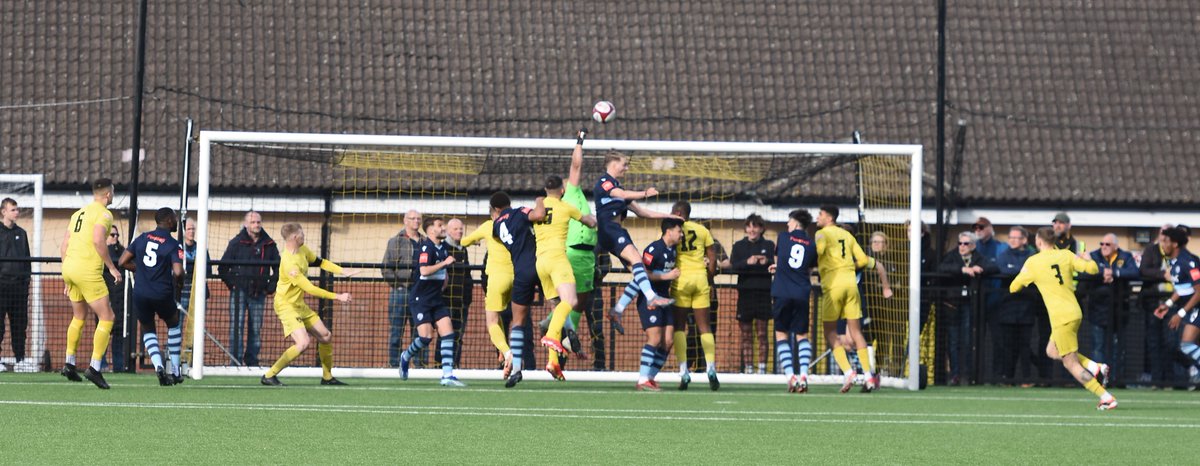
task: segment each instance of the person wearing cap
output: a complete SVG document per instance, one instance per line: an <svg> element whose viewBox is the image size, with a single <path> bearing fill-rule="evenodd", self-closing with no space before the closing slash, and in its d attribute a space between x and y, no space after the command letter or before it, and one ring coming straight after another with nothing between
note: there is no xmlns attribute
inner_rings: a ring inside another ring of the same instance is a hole
<svg viewBox="0 0 1200 466"><path fill-rule="evenodd" d="M997 262L1001 254L1008 249L1008 245L996 239L993 225L987 217L980 216L972 226L972 230L977 236L976 250L993 262ZM992 314L1000 305L1000 301L1008 294L1006 289L1002 288L1001 280L997 278L983 279L981 291L984 295L982 315L987 316Z"/></svg>
<svg viewBox="0 0 1200 466"><path fill-rule="evenodd" d="M1092 355L1095 361L1112 364L1116 362L1114 356L1120 353L1119 346L1113 346L1118 327L1123 327L1128 314L1120 313L1121 321L1114 321L1113 317L1116 310L1116 291L1118 286L1127 286L1129 279L1140 279L1138 267L1131 253L1119 248L1116 233L1108 233L1102 238L1099 248L1090 253L1089 258L1098 264L1099 273L1095 274L1080 273L1080 282L1088 297L1084 323L1090 329L1092 344Z"/></svg>
<svg viewBox="0 0 1200 466"><path fill-rule="evenodd" d="M1052 223L1052 227L1055 234L1055 242L1054 244L1057 249L1066 249L1078 254L1084 252L1086 247L1084 243L1076 240L1070 233L1071 227L1071 221L1069 216L1064 212L1059 212L1053 218Z"/></svg>

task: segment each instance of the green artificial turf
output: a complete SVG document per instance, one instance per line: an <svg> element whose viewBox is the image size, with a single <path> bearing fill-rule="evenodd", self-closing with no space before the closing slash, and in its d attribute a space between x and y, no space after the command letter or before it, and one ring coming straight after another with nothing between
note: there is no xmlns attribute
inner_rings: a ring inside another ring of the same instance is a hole
<svg viewBox="0 0 1200 466"><path fill-rule="evenodd" d="M318 464L375 463L398 464L874 464L1089 464L1179 464L1191 461L1190 440L1200 434L1200 394L1183 391L1116 390L1120 408L1109 412L1095 411L1096 398L1082 389L932 388L921 393L887 389L871 394L838 394L836 386L816 386L806 395L787 394L782 385L724 385L718 393L697 382L685 393L666 386L662 393L637 393L630 384L526 382L507 390L500 381L470 381L467 389L444 389L432 380L347 379L348 387L320 387L316 378L281 377L288 387L260 387L257 378L210 377L172 387L159 387L153 375L108 375L112 390L102 391L87 382L71 383L56 374L0 374L0 430L5 441L0 454L8 464Z"/></svg>

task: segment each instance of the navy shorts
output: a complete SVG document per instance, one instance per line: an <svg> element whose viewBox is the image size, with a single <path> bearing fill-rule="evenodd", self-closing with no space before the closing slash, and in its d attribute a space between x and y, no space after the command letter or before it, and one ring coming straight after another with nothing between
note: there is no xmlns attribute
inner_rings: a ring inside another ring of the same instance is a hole
<svg viewBox="0 0 1200 466"><path fill-rule="evenodd" d="M178 323L179 311L176 303L171 297L157 298L149 298L140 296L134 292L133 297L133 302L137 315L137 319L145 329L155 329L155 316L157 316L169 325L173 323Z"/></svg>
<svg viewBox="0 0 1200 466"><path fill-rule="evenodd" d="M515 272L511 295L511 303L526 306L531 306L535 293L535 288L540 284L540 280L534 265L514 266Z"/></svg>
<svg viewBox="0 0 1200 466"><path fill-rule="evenodd" d="M412 321L414 327L424 324L432 324L443 318L451 318L449 308L445 305L444 301L436 300L435 302L423 303L415 303L410 310Z"/></svg>
<svg viewBox="0 0 1200 466"><path fill-rule="evenodd" d="M1200 309L1194 309L1190 312L1184 316L1183 321L1184 324L1200 327Z"/></svg>
<svg viewBox="0 0 1200 466"><path fill-rule="evenodd" d="M775 297L772 309L772 316L774 320L774 331L799 334L809 334L810 316L809 298L795 298Z"/></svg>
<svg viewBox="0 0 1200 466"><path fill-rule="evenodd" d="M597 231L598 247L603 250L618 256L619 257L624 248L633 245L632 239L626 229L619 223L615 221L599 221L597 225Z"/></svg>
<svg viewBox="0 0 1200 466"><path fill-rule="evenodd" d="M648 308L648 304L644 296L639 296L638 301L638 311L643 330L647 330L654 327L674 326L674 314L670 306L659 307L652 310Z"/></svg>

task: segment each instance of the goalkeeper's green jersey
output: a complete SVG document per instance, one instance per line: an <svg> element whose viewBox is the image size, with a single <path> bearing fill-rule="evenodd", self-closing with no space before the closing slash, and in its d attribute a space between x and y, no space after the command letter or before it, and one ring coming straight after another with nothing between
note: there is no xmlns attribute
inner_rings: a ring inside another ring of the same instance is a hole
<svg viewBox="0 0 1200 466"><path fill-rule="evenodd" d="M582 249L589 250L594 249L597 242L597 235L596 230L587 226L576 220L570 220L566 244L568 248ZM582 215L590 215L592 211L583 191L577 186L568 182L565 185L565 190L562 200L578 209ZM584 247L577 247L577 245L584 245Z"/></svg>

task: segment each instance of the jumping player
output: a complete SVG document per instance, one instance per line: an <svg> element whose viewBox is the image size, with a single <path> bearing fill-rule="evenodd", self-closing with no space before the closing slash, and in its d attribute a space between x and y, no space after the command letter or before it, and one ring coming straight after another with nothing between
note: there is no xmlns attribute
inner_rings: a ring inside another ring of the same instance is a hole
<svg viewBox="0 0 1200 466"><path fill-rule="evenodd" d="M533 229L536 240L536 268L546 299L554 306L546 335L541 340L541 344L550 348L546 369L558 380L564 380L558 355L566 352L561 343L563 326L570 313L578 304L574 274L566 254L566 242L570 220L576 220L590 227L596 226L596 217L582 215L579 210L562 200L564 190L563 179L555 174L547 177L545 187L546 197L539 199L538 205L545 209L545 218L533 224Z"/></svg>
<svg viewBox="0 0 1200 466"><path fill-rule="evenodd" d="M83 376L102 389L110 389L100 372L101 359L109 343L114 317L108 298L108 289L101 273L106 267L118 285L122 280L122 274L113 263L107 249L106 240L112 227L113 217L107 206L112 202L114 191L111 179L103 178L92 183L93 202L75 212L71 217L60 248L65 291L71 303L72 319L68 327L65 363L60 374L72 381L81 381L76 369L76 352L81 336L87 309L96 314L98 322L94 335L91 361Z"/></svg>
<svg viewBox="0 0 1200 466"><path fill-rule="evenodd" d="M332 334L320 318L303 300L305 293L325 299L333 299L343 303L351 303L350 293L336 293L317 287L308 280L307 271L310 266L317 266L323 270L348 277L356 275L358 271L349 272L333 262L319 257L305 245L305 233L299 223L287 223L280 228L285 247L280 252L280 271L273 302L274 310L281 322L285 338L290 336L294 342L263 375L260 380L261 384L271 386L283 386L276 376L308 348L312 339L316 337L319 358L323 371L321 385L346 385L332 376Z"/></svg>
<svg viewBox="0 0 1200 466"><path fill-rule="evenodd" d="M816 249L806 231L813 219L807 210L796 209L789 213L788 231L779 233L776 251L776 261L768 268L774 275L770 294L774 299L772 314L774 321L777 360L787 379L789 393L807 393L807 377L813 351L809 338L809 305L811 290L811 267L816 264ZM795 357L793 358L793 334L795 346Z"/></svg>
<svg viewBox="0 0 1200 466"><path fill-rule="evenodd" d="M134 272L133 300L143 329L149 329L143 335L143 344L153 363L160 385L166 387L183 381L180 371L182 343L182 330L179 308L175 300L175 291L181 288L184 271L182 262L184 253L180 245L170 234L177 229L177 217L172 209L163 207L155 212L156 229L138 236L120 256L118 264L121 268ZM167 324L170 365L170 375L165 368L156 331L155 315ZM135 256L140 258L135 265Z"/></svg>
<svg viewBox="0 0 1200 466"><path fill-rule="evenodd" d="M512 356L512 370L505 384L506 388L511 388L522 380L524 341L525 332L531 331L528 319L529 307L533 300L535 283L538 279L532 224L543 220L546 216L546 210L539 197L535 208L512 208L510 196L503 192L495 192L490 199L490 214L493 220L493 235L508 249L513 265L514 277L511 298L511 305L513 318L509 340Z"/></svg>
<svg viewBox="0 0 1200 466"><path fill-rule="evenodd" d="M629 157L619 152L612 151L605 155L605 165L606 173L594 184L593 193L596 209L598 246L602 249L618 256L625 266L629 267L633 275L633 283L648 300L651 308L670 306L674 300L658 296L654 291L648 279L636 247L626 229L620 226L629 209L642 218L662 219L672 216L644 208L635 201L655 196L659 193L653 186L643 191L632 191L624 189L620 184L619 177L624 175L627 170ZM610 311L610 318L618 330L623 334L623 329L620 325L620 318L625 306ZM632 299L625 301L627 306Z"/></svg>
<svg viewBox="0 0 1200 466"><path fill-rule="evenodd" d="M1030 257L1010 285L1010 293L1016 293L1030 284L1035 284L1045 303L1051 326L1050 341L1045 351L1050 358L1062 361L1063 365L1080 384L1100 398L1097 409L1108 410L1117 408L1117 401L1101 384L1109 371L1106 365L1096 363L1078 352L1078 330L1083 315L1074 293L1074 282L1072 278L1076 272L1096 274L1100 270L1094 261L1076 256L1069 250L1056 249L1054 230L1050 227L1041 227L1036 234L1036 244L1039 252ZM1106 375L1099 380L1093 376L1093 372Z"/></svg>
<svg viewBox="0 0 1200 466"><path fill-rule="evenodd" d="M419 336L401 356L400 367L401 379L407 380L411 359L419 351L429 345L433 338L434 324L439 336L439 350L443 372L440 384L447 387L465 387L466 384L458 380L454 373L454 333L449 310L442 295L446 277L446 268L456 261L443 243L444 233L444 225L442 219L437 217L426 217L423 221L422 229L426 236L414 251L413 262L419 277L409 297L410 313Z"/></svg>
<svg viewBox="0 0 1200 466"><path fill-rule="evenodd" d="M650 308L645 296L638 296L638 309L643 329L646 335L646 343L642 350L639 372L639 378L635 388L640 391L661 391L655 377L666 362L672 342L674 325L674 316L669 307ZM669 293L672 281L680 277L681 271L676 265L676 245L681 241L683 222L677 219L669 218L663 220L661 225L662 235L660 239L653 242L643 251L642 259L644 266L649 269L648 274L656 293Z"/></svg>

